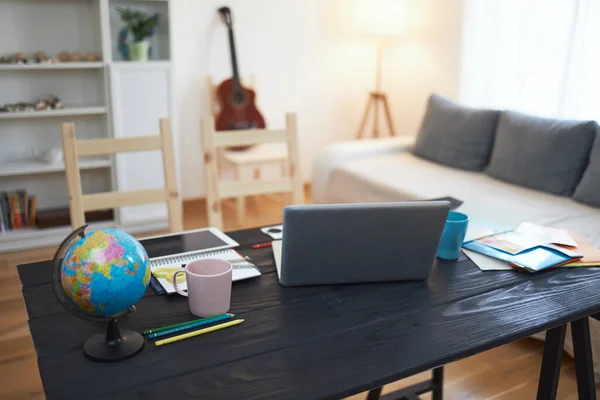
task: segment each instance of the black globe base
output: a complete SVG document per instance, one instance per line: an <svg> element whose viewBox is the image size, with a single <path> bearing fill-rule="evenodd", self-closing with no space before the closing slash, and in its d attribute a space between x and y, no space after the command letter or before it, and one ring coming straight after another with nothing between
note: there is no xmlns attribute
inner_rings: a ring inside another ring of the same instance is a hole
<svg viewBox="0 0 600 400"><path fill-rule="evenodd" d="M97 334L88 339L84 344L83 350L86 357L94 361L103 362L115 362L130 358L139 353L144 347L145 342L143 336L137 332L125 329L120 332L116 319L110 319L107 328L107 335Z"/></svg>

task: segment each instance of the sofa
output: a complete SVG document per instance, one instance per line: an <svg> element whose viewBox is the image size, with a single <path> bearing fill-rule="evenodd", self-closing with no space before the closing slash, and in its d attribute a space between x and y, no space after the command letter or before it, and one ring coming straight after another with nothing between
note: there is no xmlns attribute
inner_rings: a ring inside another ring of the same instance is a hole
<svg viewBox="0 0 600 400"><path fill-rule="evenodd" d="M506 226L516 226L525 221L572 230L600 248L600 136L596 121L564 121L531 116L510 111L486 110L463 107L435 94L430 97L419 132L414 136L410 136L335 143L321 150L315 159L312 181L312 196L315 203L349 203L423 200L450 196L465 202L458 210L471 216ZM592 319L591 325L596 381L600 383L600 322ZM574 354L569 333L564 346L568 354Z"/></svg>

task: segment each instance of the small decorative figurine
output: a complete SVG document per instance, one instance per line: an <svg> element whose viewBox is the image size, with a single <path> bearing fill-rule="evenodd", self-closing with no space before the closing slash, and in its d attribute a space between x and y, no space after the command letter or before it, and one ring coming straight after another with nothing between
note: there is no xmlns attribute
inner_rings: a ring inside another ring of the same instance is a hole
<svg viewBox="0 0 600 400"><path fill-rule="evenodd" d="M61 101L59 97L54 95L50 95L45 101L52 109L60 109L64 108L64 104Z"/></svg>
<svg viewBox="0 0 600 400"><path fill-rule="evenodd" d="M81 53L76 51L76 52L71 53L70 57L70 61L73 62L80 62L82 61L82 57Z"/></svg>
<svg viewBox="0 0 600 400"><path fill-rule="evenodd" d="M15 63L19 64L23 64L27 63L28 59L26 55L22 52L17 52L14 57L15 61Z"/></svg>
<svg viewBox="0 0 600 400"><path fill-rule="evenodd" d="M46 54L42 51L39 51L34 54L34 58L35 62L40 63L45 63L47 60Z"/></svg>
<svg viewBox="0 0 600 400"><path fill-rule="evenodd" d="M58 56L60 62L68 62L70 59L69 52L65 51L61 51Z"/></svg>
<svg viewBox="0 0 600 400"><path fill-rule="evenodd" d="M35 111L44 111L49 109L49 106L46 101L42 100L40 100L34 105Z"/></svg>

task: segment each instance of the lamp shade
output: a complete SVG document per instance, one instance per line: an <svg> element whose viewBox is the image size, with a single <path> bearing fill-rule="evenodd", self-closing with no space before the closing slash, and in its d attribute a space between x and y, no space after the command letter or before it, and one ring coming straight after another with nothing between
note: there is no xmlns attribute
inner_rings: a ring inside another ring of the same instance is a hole
<svg viewBox="0 0 600 400"><path fill-rule="evenodd" d="M405 20L406 0L355 0L355 19L358 30L362 33L380 36L397 36L403 33L405 25Z"/></svg>

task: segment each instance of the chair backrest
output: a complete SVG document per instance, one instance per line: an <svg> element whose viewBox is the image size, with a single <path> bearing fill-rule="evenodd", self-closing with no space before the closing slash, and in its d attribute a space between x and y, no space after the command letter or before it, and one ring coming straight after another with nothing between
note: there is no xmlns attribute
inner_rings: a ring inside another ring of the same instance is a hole
<svg viewBox="0 0 600 400"><path fill-rule="evenodd" d="M61 126L67 188L69 197L71 224L74 229L85 224L85 212L89 211L114 208L126 206L163 202L167 202L169 229L172 233L183 230L182 223L182 212L175 173L171 126L169 119L160 119L160 135L113 139L76 140L75 127L74 123L66 123ZM162 153L165 187L154 189L99 193L84 195L82 191L80 171L78 161L78 156L90 156L109 155L128 152L153 151L159 149Z"/></svg>
<svg viewBox="0 0 600 400"><path fill-rule="evenodd" d="M207 209L209 225L222 229L222 214L220 200L242 196L284 192L292 192L292 204L303 204L304 196L299 165L297 138L297 123L295 114L290 113L286 115L286 126L284 130L269 130L263 129L220 131L215 131L215 124L214 117L202 117L201 132L204 154L205 179L207 187ZM289 175L280 179L270 180L248 180L220 182L218 178L217 155L217 148L252 145L275 142L287 142L288 154L288 167Z"/></svg>

